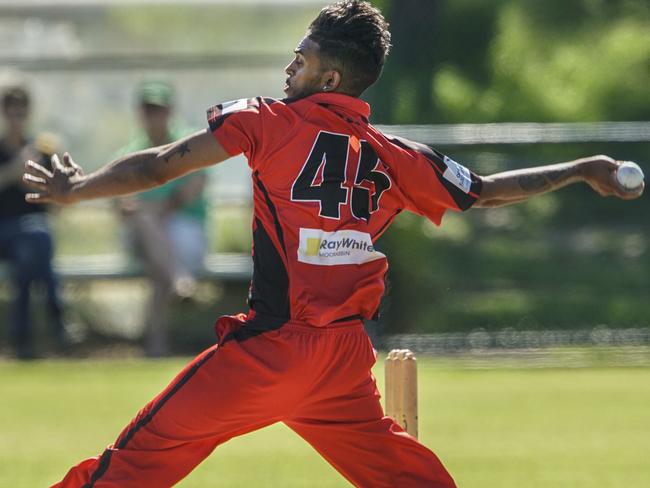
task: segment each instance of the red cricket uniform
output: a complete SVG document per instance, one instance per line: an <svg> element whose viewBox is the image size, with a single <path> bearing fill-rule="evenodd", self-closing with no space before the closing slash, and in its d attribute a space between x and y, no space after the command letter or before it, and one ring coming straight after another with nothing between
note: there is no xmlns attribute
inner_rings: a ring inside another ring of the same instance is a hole
<svg viewBox="0 0 650 488"><path fill-rule="evenodd" d="M159 396L146 406L103 454L75 466L57 487L168 487L181 480L218 445L233 437L282 421L304 438L350 482L359 487L454 487L454 482L435 455L383 414L376 385L370 371L376 356L360 319L375 316L383 292L388 260L373 244L401 211L407 210L426 216L438 225L446 209L466 210L478 199L482 180L462 166L426 146L381 133L368 123L369 107L364 101L343 95L322 93L296 100L246 99L218 105L208 111L209 126L219 142L230 155L245 153L253 172L254 200L253 241L254 272L250 290L248 315L220 318L216 325L219 342L192 361Z"/></svg>

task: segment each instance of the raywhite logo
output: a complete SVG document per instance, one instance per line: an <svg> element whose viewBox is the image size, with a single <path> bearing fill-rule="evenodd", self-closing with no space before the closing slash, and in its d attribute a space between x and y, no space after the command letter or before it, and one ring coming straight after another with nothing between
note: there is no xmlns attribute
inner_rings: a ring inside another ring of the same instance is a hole
<svg viewBox="0 0 650 488"><path fill-rule="evenodd" d="M298 251L298 261L309 264L329 266L351 264L360 264L384 258L385 255L375 250L370 235L366 233L350 230L342 230L334 232L328 232L318 229L310 229L300 228L300 241Z"/></svg>
<svg viewBox="0 0 650 488"><path fill-rule="evenodd" d="M226 115L226 114L242 110L248 108L248 99L240 99L237 100L226 102L222 104L222 115Z"/></svg>
<svg viewBox="0 0 650 488"><path fill-rule="evenodd" d="M445 156L443 160L447 167L442 176L449 181L465 193L469 193L471 186L471 178L469 170L446 156Z"/></svg>

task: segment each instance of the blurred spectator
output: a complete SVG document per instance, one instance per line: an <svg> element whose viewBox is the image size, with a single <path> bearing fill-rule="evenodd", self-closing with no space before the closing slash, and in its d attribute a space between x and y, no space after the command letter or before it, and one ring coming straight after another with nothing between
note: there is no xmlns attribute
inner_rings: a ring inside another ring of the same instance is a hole
<svg viewBox="0 0 650 488"><path fill-rule="evenodd" d="M152 293L147 309L145 322L145 352L152 357L168 355L168 314L171 301L175 298L189 298L194 292L196 285L193 275L202 268L206 244L204 225L207 213L207 206L204 192L207 174L200 172L170 182L163 186L122 201L122 210L137 255L142 260L152 285ZM137 91L139 117L142 130L121 152L128 153L172 142L187 134L172 123L174 91L171 85L158 81L149 81L142 84Z"/></svg>
<svg viewBox="0 0 650 488"><path fill-rule="evenodd" d="M58 293L56 278L52 269L53 245L45 206L25 203L25 195L28 191L21 181L25 159L31 159L49 167L49 157L55 152L56 140L52 135L43 134L34 141L30 140L27 134L27 125L30 109L29 93L22 87L17 86L6 89L2 95L2 111L5 127L0 143L0 258L8 263L14 291L10 322L10 336L18 358L29 359L36 356L29 308L31 284L41 282L45 285L47 300L47 315L56 345L60 348L68 347L68 339L62 321L62 308Z"/></svg>

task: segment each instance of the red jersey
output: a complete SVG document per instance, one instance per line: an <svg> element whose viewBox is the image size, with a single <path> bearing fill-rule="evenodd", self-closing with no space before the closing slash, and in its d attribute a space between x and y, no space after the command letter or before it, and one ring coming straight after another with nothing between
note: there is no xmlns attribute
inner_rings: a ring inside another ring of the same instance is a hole
<svg viewBox="0 0 650 488"><path fill-rule="evenodd" d="M218 105L207 110L209 125L219 143L231 156L244 153L252 170L254 203L253 230L253 253L254 269L248 305L257 313L276 318L281 322L294 319L318 326L353 317L373 318L384 291L384 283L388 265L386 256L373 247L376 241L401 211L406 210L423 215L439 225L445 210L466 210L478 199L482 180L469 170L427 146L381 133L368 122L370 107L362 100L344 95L319 93L305 98L279 100L266 98L244 99Z"/></svg>

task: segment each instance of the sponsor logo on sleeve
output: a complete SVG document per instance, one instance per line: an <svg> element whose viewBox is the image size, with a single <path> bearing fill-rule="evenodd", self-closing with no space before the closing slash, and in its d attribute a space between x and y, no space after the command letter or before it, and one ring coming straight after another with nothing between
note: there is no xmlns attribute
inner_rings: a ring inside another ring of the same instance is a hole
<svg viewBox="0 0 650 488"><path fill-rule="evenodd" d="M469 170L446 156L445 156L443 160L447 168L443 174L443 177L465 193L469 193L471 186L471 175Z"/></svg>
<svg viewBox="0 0 650 488"><path fill-rule="evenodd" d="M301 228L298 252L298 261L310 264L328 266L352 264L361 264L386 257L375 249L369 234L362 232L350 230L342 230L334 232L328 232L318 229L311 229Z"/></svg>
<svg viewBox="0 0 650 488"><path fill-rule="evenodd" d="M248 108L248 99L233 100L235 101L224 102L221 106L221 114L226 115L230 113L242 110Z"/></svg>

